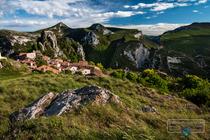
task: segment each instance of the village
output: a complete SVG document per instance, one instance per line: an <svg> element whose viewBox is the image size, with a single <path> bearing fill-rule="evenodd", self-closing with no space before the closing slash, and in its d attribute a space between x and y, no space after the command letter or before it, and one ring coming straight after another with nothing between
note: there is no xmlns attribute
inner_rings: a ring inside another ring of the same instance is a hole
<svg viewBox="0 0 210 140"><path fill-rule="evenodd" d="M86 61L80 61L76 63L75 62L71 62L68 60L64 60L59 58L53 59L45 55L40 55L40 52L39 52L33 51L35 52L27 53L20 53L20 54L16 56L16 61L17 61L23 64L26 64L31 71L47 72L51 72L55 74L60 74L58 73L69 71L73 74L78 73L80 73L84 75L90 75L99 76L103 76L103 71L102 73L101 69L96 66L88 64L88 62ZM47 63L41 65L37 65L36 58L41 56L42 60Z"/></svg>

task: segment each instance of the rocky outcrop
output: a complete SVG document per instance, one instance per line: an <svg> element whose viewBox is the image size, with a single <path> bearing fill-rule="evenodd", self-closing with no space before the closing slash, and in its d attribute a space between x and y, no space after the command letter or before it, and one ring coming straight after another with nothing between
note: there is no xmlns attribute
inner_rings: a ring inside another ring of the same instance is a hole
<svg viewBox="0 0 210 140"><path fill-rule="evenodd" d="M24 36L19 36L15 35L11 37L10 41L12 46L14 46L16 44L23 45L27 45L25 44L32 41L31 38Z"/></svg>
<svg viewBox="0 0 210 140"><path fill-rule="evenodd" d="M59 94L51 93L49 93L43 96L33 103L25 108L15 112L10 115L10 120L13 121L22 121L24 120L36 118L40 116L51 116L56 115L54 116L59 116L65 113L73 111L73 110L86 105L89 103L93 103L99 105L103 105L112 102L118 104L120 103L119 97L115 95L110 91L100 87L96 86L87 86L82 88L74 90L68 90L63 92Z"/></svg>
<svg viewBox="0 0 210 140"><path fill-rule="evenodd" d="M146 105L141 108L142 112L157 112L157 109L154 107L150 105Z"/></svg>
<svg viewBox="0 0 210 140"><path fill-rule="evenodd" d="M102 25L100 24L94 24L89 28L92 30L96 32L102 33L104 35L109 35L114 34L114 33Z"/></svg>
<svg viewBox="0 0 210 140"><path fill-rule="evenodd" d="M176 65L181 63L181 58L177 57L173 57L167 56L167 63L169 71L171 72L175 69L179 69L176 67L178 66Z"/></svg>
<svg viewBox="0 0 210 140"><path fill-rule="evenodd" d="M82 40L82 42L85 42L83 44L88 46L92 46L95 47L101 42L98 40L98 36L93 32L88 32Z"/></svg>
<svg viewBox="0 0 210 140"><path fill-rule="evenodd" d="M41 47L42 51L45 51L49 49L53 51L54 53L54 57L57 57L59 55L60 49L58 46L57 41L56 35L51 31L43 31L39 40L39 42L38 42Z"/></svg>
<svg viewBox="0 0 210 140"><path fill-rule="evenodd" d="M138 33L134 35L135 38L140 39L143 37L143 34L140 30Z"/></svg>
<svg viewBox="0 0 210 140"><path fill-rule="evenodd" d="M149 59L150 53L149 49L144 47L143 44L139 43L137 44L136 45L135 49L129 50L124 50L123 55L127 57L128 59L134 63L137 69L139 68L143 68L146 61L147 60Z"/></svg>
<svg viewBox="0 0 210 140"><path fill-rule="evenodd" d="M85 58L85 53L83 47L83 46L78 43L77 42L78 46L77 49L77 53L80 57L82 61L83 60L84 62Z"/></svg>
<svg viewBox="0 0 210 140"><path fill-rule="evenodd" d="M25 108L24 108L19 111L15 112L10 115L10 120L13 121L19 121L27 119L32 119L37 117L44 113L46 107L50 105L50 104L56 96L57 95L51 92L41 97L37 100Z"/></svg>

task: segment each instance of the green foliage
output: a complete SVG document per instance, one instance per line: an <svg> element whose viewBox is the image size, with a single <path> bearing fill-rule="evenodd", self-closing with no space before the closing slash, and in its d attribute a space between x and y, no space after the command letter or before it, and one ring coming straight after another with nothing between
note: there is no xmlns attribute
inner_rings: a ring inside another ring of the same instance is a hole
<svg viewBox="0 0 210 140"><path fill-rule="evenodd" d="M43 65L47 65L47 62L41 57L43 56L37 56L35 60L36 64L38 67Z"/></svg>
<svg viewBox="0 0 210 140"><path fill-rule="evenodd" d="M3 66L4 67L0 69L0 80L5 79L10 79L8 78L19 76L25 73L28 73L29 70L28 70L27 66L21 64L12 60L8 59L6 60L0 60L0 62Z"/></svg>
<svg viewBox="0 0 210 140"><path fill-rule="evenodd" d="M210 83L206 80L204 80L194 75L186 75L186 76L178 81L179 83L179 87L181 90L179 95L187 99L200 106L203 105L205 105L210 106L209 102L210 98Z"/></svg>
<svg viewBox="0 0 210 140"><path fill-rule="evenodd" d="M100 63L97 63L96 66L100 68L102 70L104 70L104 66Z"/></svg>
<svg viewBox="0 0 210 140"><path fill-rule="evenodd" d="M156 73L154 69L148 69L144 70L142 74L142 78L144 79L146 83L153 87L155 87L163 91L168 92L168 82L162 78Z"/></svg>
<svg viewBox="0 0 210 140"><path fill-rule="evenodd" d="M77 50L78 46L77 42L74 41L74 40L67 38L64 38L60 39L58 43L59 43L61 49L67 58L71 60L73 62L78 62L81 58L82 57L78 55Z"/></svg>
<svg viewBox="0 0 210 140"><path fill-rule="evenodd" d="M137 74L133 72L128 72L126 76L126 78L130 80L135 82L138 78L138 74Z"/></svg>
<svg viewBox="0 0 210 140"><path fill-rule="evenodd" d="M33 42L28 42L25 44L24 45L15 43L13 47L15 53L19 54L20 53L27 52L31 52L38 49L37 46L37 44Z"/></svg>
<svg viewBox="0 0 210 140"><path fill-rule="evenodd" d="M181 82L180 80L181 84L185 87L182 88L195 88L193 89L201 87L207 84L204 84L205 80L202 79L195 75L187 75L183 78L182 78Z"/></svg>
<svg viewBox="0 0 210 140"><path fill-rule="evenodd" d="M112 72L111 75L112 76L116 78L123 79L127 78L126 77L126 73L122 70L119 70Z"/></svg>

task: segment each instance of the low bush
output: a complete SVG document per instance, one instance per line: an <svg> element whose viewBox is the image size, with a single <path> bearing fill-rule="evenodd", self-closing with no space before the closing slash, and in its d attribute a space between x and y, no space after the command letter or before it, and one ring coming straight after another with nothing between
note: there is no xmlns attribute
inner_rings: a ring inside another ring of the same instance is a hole
<svg viewBox="0 0 210 140"><path fill-rule="evenodd" d="M111 76L112 76L116 78L125 79L126 77L126 73L122 70L118 70L113 72L112 71Z"/></svg>
<svg viewBox="0 0 210 140"><path fill-rule="evenodd" d="M205 105L210 106L209 102L210 98L210 85L208 81L198 77L194 75L186 75L184 78L180 79L178 83L181 90L179 95L196 104L200 106L203 105Z"/></svg>
<svg viewBox="0 0 210 140"><path fill-rule="evenodd" d="M133 72L128 72L126 76L126 78L132 81L137 81L138 77L138 74L137 74Z"/></svg>
<svg viewBox="0 0 210 140"><path fill-rule="evenodd" d="M158 88L159 90L167 92L168 90L168 82L160 77L155 71L156 70L151 69L147 69L143 71L142 76L142 77L146 83L150 85L152 87Z"/></svg>

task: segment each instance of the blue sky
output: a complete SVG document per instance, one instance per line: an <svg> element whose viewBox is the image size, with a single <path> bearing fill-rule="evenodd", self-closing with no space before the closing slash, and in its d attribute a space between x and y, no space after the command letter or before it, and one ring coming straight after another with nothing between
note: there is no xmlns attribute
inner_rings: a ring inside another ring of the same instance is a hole
<svg viewBox="0 0 210 140"><path fill-rule="evenodd" d="M111 26L117 26L131 28L137 28L143 31L148 34L158 34L167 30L170 30L180 26L194 22L210 22L210 0L0 0L0 29L9 29L23 31L32 31L54 25L58 22L62 21L69 26L74 28L77 27L85 27L89 26L94 23L100 23Z"/></svg>

